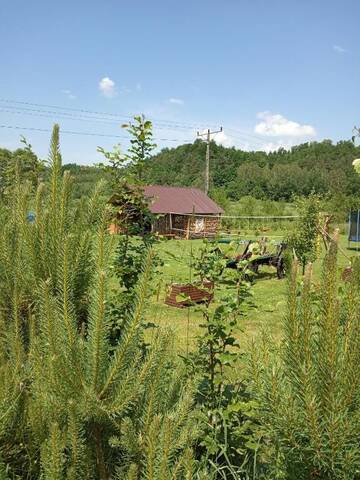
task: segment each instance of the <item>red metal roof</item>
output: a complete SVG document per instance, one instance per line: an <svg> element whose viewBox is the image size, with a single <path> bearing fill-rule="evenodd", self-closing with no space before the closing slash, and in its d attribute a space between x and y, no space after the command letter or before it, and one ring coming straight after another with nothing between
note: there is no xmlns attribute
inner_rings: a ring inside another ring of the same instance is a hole
<svg viewBox="0 0 360 480"><path fill-rule="evenodd" d="M151 199L151 203L150 210L156 214L166 213L189 214L193 213L198 214L220 214L224 213L223 209L221 208L202 191L196 188L180 187L174 187L154 185L144 186L144 193L147 198Z"/></svg>

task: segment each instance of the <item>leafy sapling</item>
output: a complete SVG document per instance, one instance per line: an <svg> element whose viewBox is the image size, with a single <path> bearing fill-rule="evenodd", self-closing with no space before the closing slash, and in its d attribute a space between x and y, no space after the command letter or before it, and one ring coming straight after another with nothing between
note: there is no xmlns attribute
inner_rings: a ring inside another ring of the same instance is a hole
<svg viewBox="0 0 360 480"><path fill-rule="evenodd" d="M144 171L146 167L152 151L156 148L156 144L153 141L153 134L152 130L153 126L151 121L146 119L143 114L134 116L134 121L121 126L126 129L130 135L131 139L130 141L131 145L125 157L125 159L129 162L130 170L134 175L135 179L139 182L143 182Z"/></svg>
<svg viewBox="0 0 360 480"><path fill-rule="evenodd" d="M297 207L299 215L299 219L296 225L295 231L290 235L287 242L294 252L302 267L303 275L305 272L305 268L308 263L313 262L318 258L321 245L321 238L319 230L321 203L319 196L313 194L306 198L299 198L297 201Z"/></svg>
<svg viewBox="0 0 360 480"><path fill-rule="evenodd" d="M142 182L144 169L151 152L156 146L152 141L152 123L142 115L134 116L134 121L122 126L130 135L130 147L126 153L122 153L119 145L115 146L113 152L107 152L102 148L98 148L108 161L109 165L105 167L111 175L112 182L112 194L109 202L112 206L112 216L111 220L120 234L114 266L115 273L118 279L121 292L114 301L112 307L113 318L112 338L115 343L117 342L126 316L133 306L135 291L142 269L143 263L149 249L158 241L158 237L154 235L151 229L151 225L155 217L150 211L149 204L143 193ZM159 257L154 254L152 263L153 267L152 274L155 275L157 267L161 264Z"/></svg>
<svg viewBox="0 0 360 480"><path fill-rule="evenodd" d="M245 405L243 396L244 388L241 382L234 382L231 378L232 373L239 364L241 358L240 347L235 334L238 327L239 318L246 312L251 305L250 300L250 285L246 277L247 261L239 262L237 271L232 271L229 278L230 284L225 293L214 304L208 303L198 307L202 314L202 322L200 326L204 331L198 338L198 348L196 352L188 355L187 362L198 379L198 394L197 399L204 416L204 429L201 445L206 455L219 465L223 463L227 464L234 462L239 464L240 451L238 442L240 437L251 436L251 432L244 428L244 420L251 408L244 415L242 406ZM194 264L195 273L202 281L206 280L214 282L215 295L220 294L220 286L221 278L226 274L224 270L227 261L220 249L214 247L205 241L199 255Z"/></svg>

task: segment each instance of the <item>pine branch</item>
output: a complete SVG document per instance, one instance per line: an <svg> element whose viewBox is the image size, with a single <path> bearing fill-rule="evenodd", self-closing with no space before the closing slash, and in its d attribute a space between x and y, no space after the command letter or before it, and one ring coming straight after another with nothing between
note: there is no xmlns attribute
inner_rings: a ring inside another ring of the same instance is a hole
<svg viewBox="0 0 360 480"><path fill-rule="evenodd" d="M106 322L106 288L107 284L106 271L105 233L102 225L99 230L97 239L96 264L96 270L90 306L90 308L87 349L88 353L88 360L90 379L90 383L93 390L97 392L101 391L102 385L102 374L106 367L109 349L109 345L107 341L108 335L108 326Z"/></svg>
<svg viewBox="0 0 360 480"><path fill-rule="evenodd" d="M129 314L127 323L126 323L122 337L122 341L115 351L114 356L109 368L104 385L100 394L100 398L104 397L108 390L116 380L122 369L126 363L125 359L131 357L138 345L138 341L141 329L145 304L147 299L148 285L151 273L153 252L150 250L145 261L144 267L136 292L133 310Z"/></svg>
<svg viewBox="0 0 360 480"><path fill-rule="evenodd" d="M69 465L67 469L67 480L77 480L86 478L87 464L88 460L86 453L86 447L84 437L84 431L81 423L82 419L78 417L74 404L70 406L69 418L68 437L68 445L70 453Z"/></svg>
<svg viewBox="0 0 360 480"><path fill-rule="evenodd" d="M50 435L48 440L43 445L41 449L41 456L44 480L63 480L64 464L64 455L63 451L64 447L64 439L57 423L53 423L50 428Z"/></svg>

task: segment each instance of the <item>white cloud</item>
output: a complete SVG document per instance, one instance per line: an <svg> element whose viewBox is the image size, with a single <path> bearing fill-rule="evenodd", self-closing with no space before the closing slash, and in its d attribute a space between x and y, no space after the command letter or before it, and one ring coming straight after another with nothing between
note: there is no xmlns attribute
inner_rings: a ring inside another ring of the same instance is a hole
<svg viewBox="0 0 360 480"><path fill-rule="evenodd" d="M343 54L341 53L346 53L347 50L342 47L338 45L333 45L333 50L338 53Z"/></svg>
<svg viewBox="0 0 360 480"><path fill-rule="evenodd" d="M115 82L111 79L108 77L103 77L100 81L98 87L99 85L99 89L104 96L108 98L112 98L117 95L116 94Z"/></svg>
<svg viewBox="0 0 360 480"><path fill-rule="evenodd" d="M70 91L72 90L65 89L61 91L64 95L66 95L68 99L73 100L77 98L76 95L75 95Z"/></svg>
<svg viewBox="0 0 360 480"><path fill-rule="evenodd" d="M257 118L261 120L255 127L255 133L262 135L278 137L280 136L291 137L300 137L315 136L316 132L314 127L310 125L300 124L294 121L289 120L280 114L273 114L267 111L257 113Z"/></svg>
<svg viewBox="0 0 360 480"><path fill-rule="evenodd" d="M211 134L211 140L215 141L218 145L221 145L225 147L230 147L234 146L234 141L225 134L224 131L222 131L215 134ZM207 137L207 129L200 131L201 136L200 138L205 141Z"/></svg>
<svg viewBox="0 0 360 480"><path fill-rule="evenodd" d="M182 99L176 98L171 98L169 99L169 103L170 103L178 105L184 105L184 101Z"/></svg>
<svg viewBox="0 0 360 480"><path fill-rule="evenodd" d="M225 147L230 147L234 145L234 143L232 139L230 138L222 131L222 132L217 133L212 136L213 140L219 145L221 145Z"/></svg>
<svg viewBox="0 0 360 480"><path fill-rule="evenodd" d="M280 140L276 142L269 142L263 145L259 150L263 151L267 152L265 153L275 152L282 148L286 150L290 150L292 146L293 146L291 142L286 142L282 140Z"/></svg>

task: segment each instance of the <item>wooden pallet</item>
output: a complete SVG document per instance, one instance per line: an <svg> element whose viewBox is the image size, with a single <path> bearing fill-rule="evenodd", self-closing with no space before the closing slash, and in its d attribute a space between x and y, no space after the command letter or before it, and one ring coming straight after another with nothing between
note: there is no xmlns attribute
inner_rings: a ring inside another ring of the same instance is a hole
<svg viewBox="0 0 360 480"><path fill-rule="evenodd" d="M168 293L165 299L165 304L175 307L179 308L183 308L188 307L195 304L204 303L208 303L212 301L213 298L214 282L205 281L197 284L184 284L174 283L168 286Z"/></svg>

